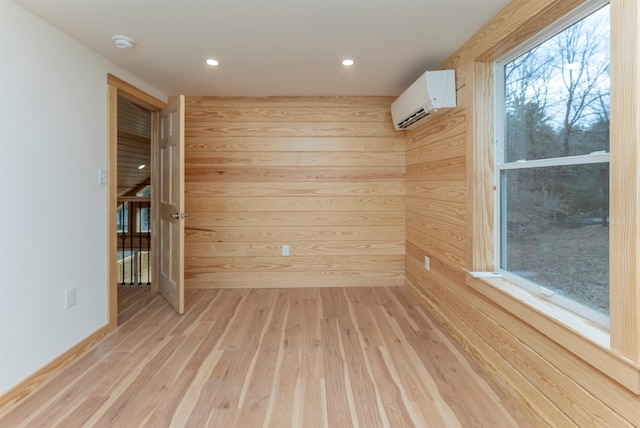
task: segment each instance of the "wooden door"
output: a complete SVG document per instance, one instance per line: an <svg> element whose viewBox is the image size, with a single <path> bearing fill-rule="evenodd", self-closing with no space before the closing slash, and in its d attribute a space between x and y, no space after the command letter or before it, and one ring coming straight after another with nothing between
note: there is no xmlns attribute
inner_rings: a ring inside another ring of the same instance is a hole
<svg viewBox="0 0 640 428"><path fill-rule="evenodd" d="M179 96L164 108L160 114L159 144L157 146L158 154L157 158L160 185L158 190L159 208L159 230L156 236L159 241L159 284L160 292L179 314L184 313L184 220L186 216L184 209L184 96Z"/></svg>

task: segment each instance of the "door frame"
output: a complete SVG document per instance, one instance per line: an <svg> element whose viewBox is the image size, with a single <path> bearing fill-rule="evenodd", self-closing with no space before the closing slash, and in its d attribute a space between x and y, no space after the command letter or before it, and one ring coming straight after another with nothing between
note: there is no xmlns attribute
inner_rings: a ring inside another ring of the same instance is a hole
<svg viewBox="0 0 640 428"><path fill-rule="evenodd" d="M118 309L117 286L117 227L115 222L117 210L117 147L118 143L117 110L117 104L118 96L122 96L135 104L151 113L151 152L153 157L153 147L159 143L158 137L159 111L167 104L119 78L109 73L107 77L108 102L107 109L108 137L107 148L108 152L107 161L107 237L107 323L109 331L117 329ZM152 278L157 278L158 257L158 239L151 239L151 272ZM151 198L151 213L152 231L157 231L157 201L152 191ZM155 160L152 156L151 186L157 188L158 181L157 168L153 168ZM151 291L158 292L158 287L156 282L152 280Z"/></svg>

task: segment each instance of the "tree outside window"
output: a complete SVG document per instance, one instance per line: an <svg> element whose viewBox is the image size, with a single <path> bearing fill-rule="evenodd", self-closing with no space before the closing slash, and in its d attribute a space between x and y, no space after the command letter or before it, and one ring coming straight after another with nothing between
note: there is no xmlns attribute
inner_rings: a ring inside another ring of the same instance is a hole
<svg viewBox="0 0 640 428"><path fill-rule="evenodd" d="M609 314L609 66L609 9L607 5L525 52L498 63L497 74L503 81L500 108L503 125L498 127L497 180L500 193L498 215L499 244L498 267L518 283L528 287L543 287L543 294L557 298L560 303L570 301L605 315Z"/></svg>

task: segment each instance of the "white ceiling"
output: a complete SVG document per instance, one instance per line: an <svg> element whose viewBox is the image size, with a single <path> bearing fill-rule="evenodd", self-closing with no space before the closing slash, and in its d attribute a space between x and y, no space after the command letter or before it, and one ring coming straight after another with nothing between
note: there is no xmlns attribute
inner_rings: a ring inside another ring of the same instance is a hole
<svg viewBox="0 0 640 428"><path fill-rule="evenodd" d="M190 0L14 0L19 4L123 68L168 94L236 96L333 95L398 95L425 70L436 68L507 4L509 0ZM111 39L116 34L127 35L137 43L133 50L118 50ZM221 62L215 69L205 65L204 60L211 57ZM346 69L340 62L346 58L355 59L355 65Z"/></svg>

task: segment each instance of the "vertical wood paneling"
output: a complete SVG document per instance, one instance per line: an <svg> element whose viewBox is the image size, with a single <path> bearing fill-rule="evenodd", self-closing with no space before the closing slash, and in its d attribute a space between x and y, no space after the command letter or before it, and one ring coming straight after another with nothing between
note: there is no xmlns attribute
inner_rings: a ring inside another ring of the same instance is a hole
<svg viewBox="0 0 640 428"><path fill-rule="evenodd" d="M617 58L618 62L612 62L611 73L611 199L611 240L621 244L611 249L610 259L611 283L620 286L620 292L611 295L611 323L613 327L612 344L624 355L636 362L640 362L640 333L637 328L640 323L640 152L639 144L640 132L640 7L636 0L620 0L612 3L611 8L612 19L611 28L612 57Z"/></svg>
<svg viewBox="0 0 640 428"><path fill-rule="evenodd" d="M336 97L234 98L188 97L186 116L186 210L190 215L186 220L186 285L192 288L243 287L280 287L402 285L404 280L405 198L405 166L404 133L394 131L390 117L390 97ZM290 245L290 257L282 257L282 245Z"/></svg>

